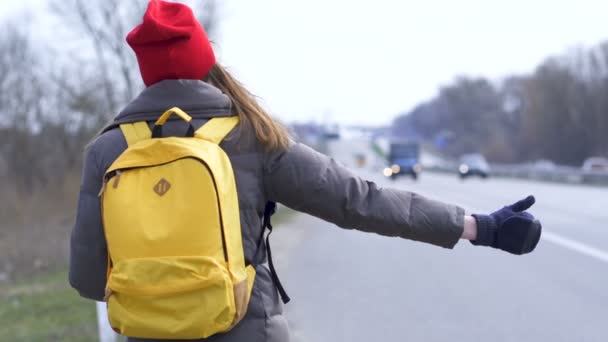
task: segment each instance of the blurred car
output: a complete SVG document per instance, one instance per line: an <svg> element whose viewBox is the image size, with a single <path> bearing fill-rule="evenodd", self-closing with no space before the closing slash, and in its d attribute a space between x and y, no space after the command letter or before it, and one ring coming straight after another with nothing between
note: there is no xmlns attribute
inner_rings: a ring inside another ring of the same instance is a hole
<svg viewBox="0 0 608 342"><path fill-rule="evenodd" d="M557 167L555 163L549 160L543 159L539 159L534 162L531 166L534 171L542 171L547 172L556 170Z"/></svg>
<svg viewBox="0 0 608 342"><path fill-rule="evenodd" d="M600 157L592 157L587 159L586 159L583 164L582 169L584 172L597 173L595 172L602 173L608 173L608 158Z"/></svg>
<svg viewBox="0 0 608 342"><path fill-rule="evenodd" d="M420 147L419 143L410 141L393 141L390 145L390 150L388 158L390 165L390 167L385 168L383 172L386 177L390 177L392 180L396 180L398 176L403 175L411 176L415 180L417 180L422 170L420 163Z"/></svg>
<svg viewBox="0 0 608 342"><path fill-rule="evenodd" d="M360 168L365 167L367 160L365 154L359 153L354 156L355 157L356 165Z"/></svg>
<svg viewBox="0 0 608 342"><path fill-rule="evenodd" d="M490 170L489 166L484 156L480 154L465 154L460 159L460 165L458 169L459 175L462 179L471 176L479 176L483 178L487 178L489 176Z"/></svg>

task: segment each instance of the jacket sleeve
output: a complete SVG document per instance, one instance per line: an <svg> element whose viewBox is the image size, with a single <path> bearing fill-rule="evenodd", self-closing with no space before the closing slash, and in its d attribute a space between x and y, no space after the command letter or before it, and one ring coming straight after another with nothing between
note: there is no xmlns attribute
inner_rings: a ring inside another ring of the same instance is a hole
<svg viewBox="0 0 608 342"><path fill-rule="evenodd" d="M103 172L98 163L93 145L87 150L82 174L82 178L75 224L71 236L69 266L69 279L71 286L77 290L82 297L102 301L104 296L106 282L107 260L107 248L101 218L101 206L98 194L101 187Z"/></svg>
<svg viewBox="0 0 608 342"><path fill-rule="evenodd" d="M464 225L464 210L459 207L432 200L411 192L388 188L380 188L375 183L363 180L330 158L302 144L294 144L285 152L270 154L266 162L264 180L267 198L285 205L293 209L313 215L342 227L389 236L395 236L428 243L447 248L453 248L461 236Z"/></svg>

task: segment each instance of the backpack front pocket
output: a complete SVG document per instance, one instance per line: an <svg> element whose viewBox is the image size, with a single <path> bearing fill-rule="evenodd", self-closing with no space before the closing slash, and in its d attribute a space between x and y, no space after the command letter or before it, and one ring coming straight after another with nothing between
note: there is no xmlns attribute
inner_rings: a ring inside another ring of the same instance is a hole
<svg viewBox="0 0 608 342"><path fill-rule="evenodd" d="M234 286L229 272L225 265L212 258L197 256L190 257L163 257L132 259L123 260L113 265L106 287L112 292L108 299L108 313L111 326L120 334L131 337L166 339L194 339L207 337L230 328L235 319L236 312L234 294Z"/></svg>

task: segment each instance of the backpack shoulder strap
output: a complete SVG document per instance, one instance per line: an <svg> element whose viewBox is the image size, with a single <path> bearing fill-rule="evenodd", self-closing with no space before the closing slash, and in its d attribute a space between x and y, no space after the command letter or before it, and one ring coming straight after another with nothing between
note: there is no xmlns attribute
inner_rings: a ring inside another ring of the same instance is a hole
<svg viewBox="0 0 608 342"><path fill-rule="evenodd" d="M152 134L147 122L145 120L140 122L122 124L119 126L127 142L128 146L131 146L138 142L142 140L150 139Z"/></svg>
<svg viewBox="0 0 608 342"><path fill-rule="evenodd" d="M239 124L239 116L232 116L230 117L217 117L211 119L195 132L195 137L209 141L218 144Z"/></svg>
<svg viewBox="0 0 608 342"><path fill-rule="evenodd" d="M278 276L273 262L269 239L273 229L271 222L271 217L276 211L276 202L267 202L265 208L263 220L262 235L264 234L265 229L268 229L268 233L266 236L266 249L271 276L273 282L278 291L283 302L285 304L289 303L291 299L286 292Z"/></svg>

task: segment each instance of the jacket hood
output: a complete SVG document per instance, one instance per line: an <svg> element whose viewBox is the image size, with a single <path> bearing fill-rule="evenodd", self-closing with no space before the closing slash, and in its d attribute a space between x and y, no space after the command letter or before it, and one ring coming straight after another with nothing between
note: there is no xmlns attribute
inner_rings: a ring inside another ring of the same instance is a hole
<svg viewBox="0 0 608 342"><path fill-rule="evenodd" d="M229 98L218 89L203 81L195 80L164 80L149 87L144 90L133 100L116 116L111 124L106 127L103 131L107 131L121 124L142 121L155 121L165 111L173 107L178 107L196 119L206 119L214 117L232 116L231 102ZM175 116L170 119L180 119Z"/></svg>

